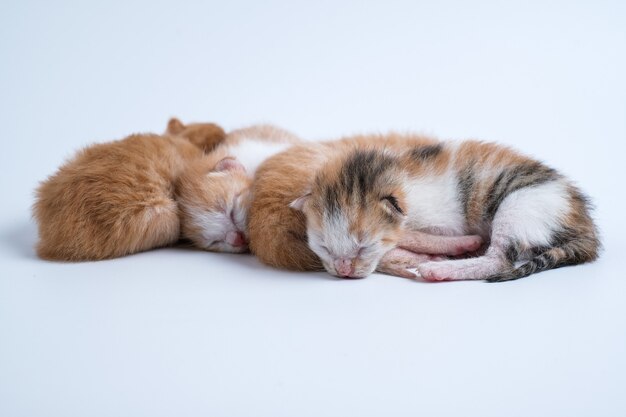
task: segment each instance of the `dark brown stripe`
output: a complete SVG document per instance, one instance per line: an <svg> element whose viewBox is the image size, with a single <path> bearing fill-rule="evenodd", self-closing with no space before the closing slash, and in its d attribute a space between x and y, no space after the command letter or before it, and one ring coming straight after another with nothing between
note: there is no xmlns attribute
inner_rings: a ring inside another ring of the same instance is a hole
<svg viewBox="0 0 626 417"><path fill-rule="evenodd" d="M443 144L438 144L434 145L426 145L414 147L409 153L410 157L416 161L423 162L431 159L437 156L442 152L443 148Z"/></svg>
<svg viewBox="0 0 626 417"><path fill-rule="evenodd" d="M457 184L461 205L463 207L464 213L466 219L468 218L470 201L475 191L476 181L474 174L474 162L470 162L458 175L458 184Z"/></svg>
<svg viewBox="0 0 626 417"><path fill-rule="evenodd" d="M330 184L324 184L322 189L326 208L331 213L340 210L340 198L344 193L349 201L357 201L361 204L365 203L365 196L371 193L376 193L380 192L380 186L377 185L383 174L393 167L395 163L395 159L388 155L380 151L370 150L356 150L348 156L342 167L337 181Z"/></svg>
<svg viewBox="0 0 626 417"><path fill-rule="evenodd" d="M512 193L522 188L534 186L558 179L560 176L556 171L537 162L531 162L525 164L503 169L496 178L489 191L485 206L484 216L485 220L491 221L500 205L505 198Z"/></svg>

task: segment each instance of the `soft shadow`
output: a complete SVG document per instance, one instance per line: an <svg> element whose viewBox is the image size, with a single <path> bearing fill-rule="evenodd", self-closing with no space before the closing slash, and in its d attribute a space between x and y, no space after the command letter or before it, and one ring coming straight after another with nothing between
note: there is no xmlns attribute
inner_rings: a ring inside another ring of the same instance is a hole
<svg viewBox="0 0 626 417"><path fill-rule="evenodd" d="M305 279L321 279L342 282L357 282L368 278L369 277L359 278L341 278L331 275L325 271L294 271L274 268L261 263L254 255L249 254L218 254L221 256L227 256L238 265L245 267L251 271L257 271L261 269L268 271L273 271L275 276L279 276L292 279L296 276ZM435 285L447 281L434 281L426 280L418 275L414 278L406 278L389 275L379 272L373 273L379 275L393 279L399 279L429 285ZM196 248L188 248L193 250Z"/></svg>
<svg viewBox="0 0 626 417"><path fill-rule="evenodd" d="M359 281L359 279L344 279L332 276L325 271L293 271L274 268L261 263L255 256L249 253L243 254L233 254L208 252L193 246L190 242L182 240L171 246L157 249L172 251L182 251L187 252L192 251L205 253L226 258L231 262L247 269L251 272L258 272L262 270L272 273L272 277L277 277L291 279L295 277L306 279L318 279L336 281ZM18 224L12 225L4 229L0 235L0 240L3 244L13 255L21 258L34 259L39 260L36 254L35 249L37 238L37 229L35 224L31 222L25 221ZM425 283L433 283L417 278L413 281Z"/></svg>
<svg viewBox="0 0 626 417"><path fill-rule="evenodd" d="M0 239L5 247L15 255L21 258L35 259L39 259L36 254L35 250L35 246L37 239L37 229L35 224L31 222L26 221L10 225L4 229L0 235Z"/></svg>
<svg viewBox="0 0 626 417"><path fill-rule="evenodd" d="M190 252L191 251L208 254L207 261L211 262L214 256L218 256L222 259L226 259L236 265L246 269L251 273L257 273L260 271L271 272L273 278L277 277L282 278L294 279L295 277L305 279L317 279L336 280L341 281L342 279L332 276L324 271L294 271L275 268L261 263L255 256L250 253L237 254L227 253L219 253L207 251L195 247L189 242L182 240L175 245L167 249L169 250Z"/></svg>
<svg viewBox="0 0 626 417"><path fill-rule="evenodd" d="M259 270L272 271L272 277L278 277L292 279L296 277L304 279L314 279L337 280L342 280L329 274L324 271L294 271L275 268L264 264L257 259L254 255L248 253L246 254L220 254L224 256L227 256L239 265L244 267L251 271L258 272Z"/></svg>
<svg viewBox="0 0 626 417"><path fill-rule="evenodd" d="M426 280L420 276L418 275L412 278L408 278L404 277L391 275L380 272L375 272L375 274L384 277L392 279L398 279L403 280L409 282L413 282L423 284L438 284L442 282L447 282L445 281L434 281Z"/></svg>

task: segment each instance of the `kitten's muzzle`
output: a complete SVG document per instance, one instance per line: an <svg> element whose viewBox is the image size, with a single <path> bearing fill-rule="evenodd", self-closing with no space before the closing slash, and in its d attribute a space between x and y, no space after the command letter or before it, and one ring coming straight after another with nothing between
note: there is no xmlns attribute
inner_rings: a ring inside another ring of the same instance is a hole
<svg viewBox="0 0 626 417"><path fill-rule="evenodd" d="M236 231L232 231L227 233L225 240L227 243L234 247L241 248L239 247L247 246L248 242L245 236L242 232Z"/></svg>
<svg viewBox="0 0 626 417"><path fill-rule="evenodd" d="M363 278L355 275L355 268L356 258L341 258L334 260L333 265L338 276L344 278Z"/></svg>

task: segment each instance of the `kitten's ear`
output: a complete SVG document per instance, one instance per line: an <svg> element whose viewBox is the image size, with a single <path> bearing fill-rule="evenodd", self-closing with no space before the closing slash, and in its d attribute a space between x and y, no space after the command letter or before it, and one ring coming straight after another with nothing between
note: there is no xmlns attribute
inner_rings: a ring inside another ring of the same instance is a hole
<svg viewBox="0 0 626 417"><path fill-rule="evenodd" d="M296 210L303 211L304 206L311 196L311 191L307 191L305 194L300 197L297 198L290 203L289 206L290 207Z"/></svg>
<svg viewBox="0 0 626 417"><path fill-rule="evenodd" d="M171 118L168 123L166 131L167 134L175 135L181 132L185 129L185 126L179 119L175 118Z"/></svg>
<svg viewBox="0 0 626 417"><path fill-rule="evenodd" d="M238 171L246 172L245 168L241 162L234 158L230 157L226 157L218 162L214 170L222 172L225 171L235 171L240 170Z"/></svg>

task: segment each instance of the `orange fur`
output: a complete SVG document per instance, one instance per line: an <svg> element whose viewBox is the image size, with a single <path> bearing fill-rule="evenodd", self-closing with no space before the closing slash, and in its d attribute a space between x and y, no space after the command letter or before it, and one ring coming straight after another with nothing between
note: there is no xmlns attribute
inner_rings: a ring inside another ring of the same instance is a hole
<svg viewBox="0 0 626 417"><path fill-rule="evenodd" d="M170 121L168 128L183 128L172 135L136 134L121 140L90 146L80 151L37 189L33 213L39 228L38 256L45 259L71 261L96 260L117 257L174 243L179 239L179 223L177 203L174 199L174 182L188 162L201 157L204 149L211 148L225 138L223 132L218 126L211 124L184 125Z"/></svg>
<svg viewBox="0 0 626 417"><path fill-rule="evenodd" d="M223 129L218 125L211 123L193 123L186 125L176 118L171 118L168 123L165 135L176 136L189 140L193 144L208 153L215 149L218 145L224 141L226 135Z"/></svg>
<svg viewBox="0 0 626 417"><path fill-rule="evenodd" d="M311 173L323 163L326 147L321 144L312 143L295 147L270 159L259 168L253 187L253 199L249 213L248 231L250 238L250 249L263 263L276 267L297 270L323 270L321 262L308 246L306 235L306 223L303 213L290 208L289 204L304 193L309 185Z"/></svg>

